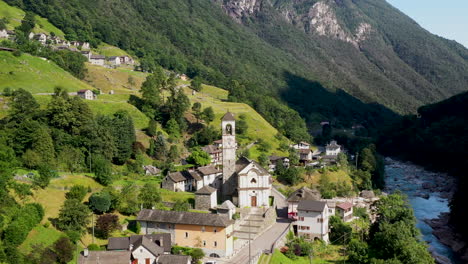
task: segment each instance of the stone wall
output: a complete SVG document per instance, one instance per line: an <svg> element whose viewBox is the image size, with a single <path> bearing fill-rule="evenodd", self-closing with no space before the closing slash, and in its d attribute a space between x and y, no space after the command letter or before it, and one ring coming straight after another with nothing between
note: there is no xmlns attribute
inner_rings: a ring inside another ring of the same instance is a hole
<svg viewBox="0 0 468 264"><path fill-rule="evenodd" d="M195 195L195 209L198 210L209 210L211 207L211 196L209 195Z"/></svg>

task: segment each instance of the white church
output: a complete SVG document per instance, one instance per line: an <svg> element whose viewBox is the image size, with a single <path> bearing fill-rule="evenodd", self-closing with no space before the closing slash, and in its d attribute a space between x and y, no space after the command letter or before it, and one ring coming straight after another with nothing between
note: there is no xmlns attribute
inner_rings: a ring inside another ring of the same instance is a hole
<svg viewBox="0 0 468 264"><path fill-rule="evenodd" d="M222 200L230 200L236 205L241 208L246 207L269 207L269 198L271 194L272 182L271 174L256 162L243 157L237 160L236 153L237 146L235 132L235 119L233 113L227 112L222 119L222 144L223 158L222 163L223 167L222 184L221 188Z"/></svg>

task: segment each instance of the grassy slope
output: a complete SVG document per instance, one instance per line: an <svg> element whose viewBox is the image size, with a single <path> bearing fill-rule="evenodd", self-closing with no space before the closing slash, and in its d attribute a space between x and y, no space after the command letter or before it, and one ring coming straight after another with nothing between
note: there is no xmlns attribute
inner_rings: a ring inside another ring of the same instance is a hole
<svg viewBox="0 0 468 264"><path fill-rule="evenodd" d="M344 258L339 256L339 247L335 246L329 246L325 251L329 252L321 252L324 250L322 249L318 252L314 252L314 255L312 259L312 264L316 264L337 263ZM309 257L298 257L297 259L293 260L290 259L283 254L276 248L273 254L272 254L270 259L269 264L285 264L289 263L302 264L307 264L311 263ZM265 260L267 256L263 255L261 260ZM319 254L321 256L315 256Z"/></svg>
<svg viewBox="0 0 468 264"><path fill-rule="evenodd" d="M101 43L96 49L93 49L93 51L99 54L107 56L125 56L125 55L129 56L129 54L121 49L118 48L114 46L109 45L105 43Z"/></svg>
<svg viewBox="0 0 468 264"><path fill-rule="evenodd" d="M6 18L8 22L7 28L12 30L13 29L21 24L21 21L25 14L24 11L16 7L11 6L4 2L5 1L0 0L0 18ZM47 19L37 16L36 17L36 26L32 32L39 33L47 33L54 32L58 36L64 37L64 33L59 29L52 25Z"/></svg>
<svg viewBox="0 0 468 264"><path fill-rule="evenodd" d="M111 90L113 90L117 93L128 93L133 90L139 90L147 75L146 73L132 71L128 69L122 68L113 69L109 69L94 65L89 64L87 65L88 71L88 75L85 80L90 84L100 89L103 93L107 93ZM134 85L129 84L129 80L130 77L134 80Z"/></svg>
<svg viewBox="0 0 468 264"><path fill-rule="evenodd" d="M35 57L28 54L24 54L19 57L13 56L10 52L0 51L0 89L3 90L6 86L14 89L21 88L25 89L34 94L37 93L49 93L53 92L55 86L60 86L64 87L70 91L77 91L81 89L93 89L91 86L78 80L69 73L64 70L51 61L46 61L38 57Z"/></svg>

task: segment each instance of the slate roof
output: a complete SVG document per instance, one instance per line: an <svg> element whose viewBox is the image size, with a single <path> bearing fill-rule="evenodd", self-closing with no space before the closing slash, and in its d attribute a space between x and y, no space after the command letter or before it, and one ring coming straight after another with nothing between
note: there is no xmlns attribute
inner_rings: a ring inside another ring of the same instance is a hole
<svg viewBox="0 0 468 264"><path fill-rule="evenodd" d="M181 172L177 172L169 173L168 176L171 180L177 183L178 182L182 182L182 181L194 179L198 181L203 180L201 176L197 173L194 171L191 172L187 171L179 171Z"/></svg>
<svg viewBox="0 0 468 264"><path fill-rule="evenodd" d="M332 142L326 146L326 149L329 150L335 150L341 148L341 146L336 143L338 142L334 141L330 141Z"/></svg>
<svg viewBox="0 0 468 264"><path fill-rule="evenodd" d="M158 256L163 254L164 253L164 249L158 245L148 238L144 236L142 236L136 240L133 244L133 249L137 249L138 247L142 246L148 250L154 256Z"/></svg>
<svg viewBox="0 0 468 264"><path fill-rule="evenodd" d="M336 206L339 208L345 210L349 209L353 207L353 204L352 204L348 202L343 202L345 203L341 203Z"/></svg>
<svg viewBox="0 0 468 264"><path fill-rule="evenodd" d="M222 215L202 213L186 212L166 211L158 210L144 209L139 212L137 219L139 221L145 221L163 223L179 224L196 225L209 226L226 227L234 223L232 221L227 219L227 217Z"/></svg>
<svg viewBox="0 0 468 264"><path fill-rule="evenodd" d="M222 151L221 149L214 145L208 145L203 147L202 146L202 150L208 153L209 154L221 153Z"/></svg>
<svg viewBox="0 0 468 264"><path fill-rule="evenodd" d="M235 121L235 117L234 116L231 112L228 112L223 116L222 121Z"/></svg>
<svg viewBox="0 0 468 264"><path fill-rule="evenodd" d="M170 233L158 233L160 234L140 235L135 235L128 237L115 237L109 238L108 243L107 250L128 250L130 244L133 244L135 249L136 242L142 237L145 237L151 241L157 246L159 245L155 243L159 243L165 252L171 252L171 237Z"/></svg>
<svg viewBox="0 0 468 264"><path fill-rule="evenodd" d="M301 154L308 154L312 151L309 149L300 149L297 151Z"/></svg>
<svg viewBox="0 0 468 264"><path fill-rule="evenodd" d="M326 202L310 200L301 200L298 205L297 210L305 211L322 212L327 204Z"/></svg>
<svg viewBox="0 0 468 264"><path fill-rule="evenodd" d="M210 195L218 190L212 187L207 185L207 186L202 187L202 188L195 192L196 195Z"/></svg>
<svg viewBox="0 0 468 264"><path fill-rule="evenodd" d="M205 167L200 167L196 169L203 175L209 175L214 174L222 172L221 171L217 169L213 166L203 166Z"/></svg>
<svg viewBox="0 0 468 264"><path fill-rule="evenodd" d="M252 160L250 160L245 157L240 157L236 162L236 173L238 173L248 166L249 164L253 163L261 172L265 174L269 174L269 172L267 171L260 165L256 162Z"/></svg>
<svg viewBox="0 0 468 264"><path fill-rule="evenodd" d="M158 258L156 263L159 264L187 264L190 260L191 262L191 258L190 256L180 255L163 255Z"/></svg>
<svg viewBox="0 0 468 264"><path fill-rule="evenodd" d="M89 251L89 253L88 257L84 257L83 252L80 255L78 259L78 264L97 264L95 263L104 264L128 264L131 258L131 252L129 251Z"/></svg>
<svg viewBox="0 0 468 264"><path fill-rule="evenodd" d="M221 204L222 205L217 208L221 209L229 210L232 209L236 209L236 206L229 200L227 200Z"/></svg>
<svg viewBox="0 0 468 264"><path fill-rule="evenodd" d="M94 59L103 59L107 58L103 55L91 55L91 57L89 58Z"/></svg>
<svg viewBox="0 0 468 264"><path fill-rule="evenodd" d="M290 202L297 202L303 200L319 200L321 197L320 193L316 190L312 190L307 187L303 187L295 191L288 197L287 201Z"/></svg>
<svg viewBox="0 0 468 264"><path fill-rule="evenodd" d="M274 162L280 160L286 159L286 157L280 156L279 156L271 155L273 156L269 156L269 160L272 162Z"/></svg>

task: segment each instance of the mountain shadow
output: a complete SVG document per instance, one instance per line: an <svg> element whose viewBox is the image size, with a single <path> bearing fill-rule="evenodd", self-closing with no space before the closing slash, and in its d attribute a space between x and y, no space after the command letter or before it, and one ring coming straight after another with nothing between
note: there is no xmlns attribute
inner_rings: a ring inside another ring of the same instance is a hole
<svg viewBox="0 0 468 264"><path fill-rule="evenodd" d="M306 120L309 126L322 121L331 121L335 127L351 127L352 125L359 124L371 129L380 127L391 123L400 117L399 115L383 105L376 103L365 103L342 90L338 89L334 92L329 91L318 82L306 79L290 72L284 71L284 77L288 87L280 92L281 98L288 103L288 105L300 113Z"/></svg>

